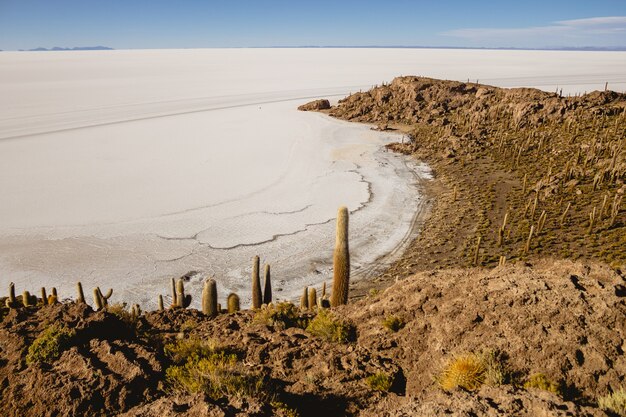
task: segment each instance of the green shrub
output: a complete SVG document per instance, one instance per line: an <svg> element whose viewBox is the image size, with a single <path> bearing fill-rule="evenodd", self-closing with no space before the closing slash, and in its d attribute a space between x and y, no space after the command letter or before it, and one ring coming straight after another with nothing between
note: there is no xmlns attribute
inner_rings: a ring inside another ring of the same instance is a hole
<svg viewBox="0 0 626 417"><path fill-rule="evenodd" d="M552 381L545 375L541 373L537 373L530 376L527 382L526 381L523 388L534 388L543 390L559 395L563 394L562 393L561 387L556 383Z"/></svg>
<svg viewBox="0 0 626 417"><path fill-rule="evenodd" d="M71 338L76 334L72 330L54 325L44 330L33 342L29 348L28 353L26 357L26 361L28 365L39 362L48 363L52 362L60 357L61 353L71 345Z"/></svg>
<svg viewBox="0 0 626 417"><path fill-rule="evenodd" d="M196 339L186 339L166 346L165 351L171 357L175 364L166 369L166 380L175 391L190 393L202 393L215 400L225 397L248 398L252 397L263 400L269 398L263 375L252 372L238 360L236 355L218 347L210 342L200 341Z"/></svg>
<svg viewBox="0 0 626 417"><path fill-rule="evenodd" d="M370 376L366 378L366 382L369 387L374 390L386 392L390 390L393 381L388 375L382 372L380 372Z"/></svg>
<svg viewBox="0 0 626 417"><path fill-rule="evenodd" d="M391 315L386 317L383 321L383 326L392 332L397 332L403 328L404 328L406 324L402 318L395 316Z"/></svg>
<svg viewBox="0 0 626 417"><path fill-rule="evenodd" d="M313 335L332 342L345 343L356 339L356 329L352 324L342 319L335 316L331 311L322 309L309 324L306 329L306 331Z"/></svg>
<svg viewBox="0 0 626 417"><path fill-rule="evenodd" d="M610 411L622 417L626 417L626 392L623 388L612 393L598 399L598 404L601 409Z"/></svg>
<svg viewBox="0 0 626 417"><path fill-rule="evenodd" d="M255 323L262 324L282 330L293 327L306 328L306 319L300 317L297 307L293 304L288 302L282 302L275 304L263 305L260 309L256 310L253 320Z"/></svg>

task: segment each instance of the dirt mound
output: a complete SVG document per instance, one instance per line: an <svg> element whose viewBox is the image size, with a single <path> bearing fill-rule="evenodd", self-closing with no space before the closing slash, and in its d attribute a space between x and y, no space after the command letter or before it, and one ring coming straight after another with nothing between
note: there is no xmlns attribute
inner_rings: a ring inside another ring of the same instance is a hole
<svg viewBox="0 0 626 417"><path fill-rule="evenodd" d="M490 270L474 269L427 272L398 282L378 296L361 301L350 308L349 316L359 324L359 343L396 360L407 376L407 395L421 397L431 395L434 379L452 357L471 352L498 352L513 378L521 385L531 375L541 373L559 385L565 398L590 401L622 387L626 371L626 359L623 354L626 327L625 278L606 267L569 262L545 260L532 267L521 265ZM407 324L395 334L382 327L381 319L395 315Z"/></svg>

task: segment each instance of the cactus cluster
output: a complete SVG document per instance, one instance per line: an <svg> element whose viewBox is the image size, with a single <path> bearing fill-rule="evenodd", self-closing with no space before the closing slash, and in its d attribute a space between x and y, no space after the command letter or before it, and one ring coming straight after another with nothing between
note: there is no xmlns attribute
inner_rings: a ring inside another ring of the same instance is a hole
<svg viewBox="0 0 626 417"><path fill-rule="evenodd" d="M40 291L41 297L40 298L26 290L23 292L21 297L17 298L15 294L15 285L12 281L9 285L9 295L6 299L5 306L12 309L20 307L33 307L39 305L43 306L55 304L57 301L57 295L56 288L51 288L51 293L48 297L45 287L42 287Z"/></svg>
<svg viewBox="0 0 626 417"><path fill-rule="evenodd" d="M108 299L112 296L113 290L111 287L106 294L103 294L99 287L95 287L93 291L94 304L96 308L94 309L99 310L105 309L108 305Z"/></svg>
<svg viewBox="0 0 626 417"><path fill-rule="evenodd" d="M192 299L191 295L186 295L184 287L184 280L181 278L176 281L172 277L172 307L179 308L187 308L191 303L191 299Z"/></svg>
<svg viewBox="0 0 626 417"><path fill-rule="evenodd" d="M317 289L305 287L301 299L301 309L326 308L347 303L350 270L348 244L348 211L346 207L341 207L338 212L336 245L334 255L334 272L333 289L331 300L326 293L326 282L322 284L321 297L318 298ZM263 290L261 289L260 270L260 257L256 255L253 259L252 274L252 309L259 309L264 305L268 306L272 305L271 268L269 264L264 266L264 275ZM41 299L25 290L19 300L15 294L15 284L10 282L8 296L5 303L8 308L27 307L40 305L49 305L58 302L57 288L50 289L52 294L48 295L45 287L41 288ZM217 284L214 278L208 278L204 284L202 294L202 313L210 317L215 317L223 310L218 302ZM192 296L185 293L184 278L171 279L172 308L187 308L191 303ZM106 310L113 292L112 288L105 293L97 286L93 290L94 310ZM227 313L234 313L240 310L240 297L234 293L230 293L227 298ZM76 302L86 304L82 283L76 282ZM135 319L142 315L140 304L133 304L130 311L131 316ZM164 299L162 295L158 295L158 311L164 311Z"/></svg>
<svg viewBox="0 0 626 417"><path fill-rule="evenodd" d="M260 272L260 257L256 255L253 259L251 288L252 290L252 294L251 309L259 309L263 305L269 305L272 301L271 268L269 264L266 264L264 268L264 281L263 290L261 289Z"/></svg>

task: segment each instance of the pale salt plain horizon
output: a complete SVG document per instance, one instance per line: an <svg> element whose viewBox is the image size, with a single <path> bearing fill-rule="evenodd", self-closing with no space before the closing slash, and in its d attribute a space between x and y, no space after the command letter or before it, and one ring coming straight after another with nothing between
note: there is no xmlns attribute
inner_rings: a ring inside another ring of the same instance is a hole
<svg viewBox="0 0 626 417"><path fill-rule="evenodd" d="M413 237L425 203L417 185L430 177L428 166L384 151L384 144L400 139L398 135L371 131L368 126L339 121L317 113L297 112L297 106L315 98L336 99L405 74L473 81L505 87L532 87L572 94L601 89L626 90L626 52L513 51L402 49L206 49L198 50L134 50L71 52L0 52L0 287L5 288L12 280L20 290L57 286L62 297L74 297L74 283L80 280L85 287L115 288L112 301L136 302L153 309L158 294L167 295L168 279L192 272L188 288L198 306L201 283L208 275L217 279L221 302L233 290L248 303L251 260L256 253L271 266L276 297L293 300L305 285L318 285L331 278L335 214L340 204L349 206L352 264L356 279L368 279L399 255Z"/></svg>

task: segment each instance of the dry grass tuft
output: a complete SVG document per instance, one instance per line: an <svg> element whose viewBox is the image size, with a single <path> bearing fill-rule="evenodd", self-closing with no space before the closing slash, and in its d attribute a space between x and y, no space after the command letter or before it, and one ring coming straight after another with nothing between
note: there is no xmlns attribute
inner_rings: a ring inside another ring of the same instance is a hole
<svg viewBox="0 0 626 417"><path fill-rule="evenodd" d="M404 328L406 324L404 320L402 318L392 315L390 315L385 318L382 323L385 328L392 332L397 332L403 328Z"/></svg>
<svg viewBox="0 0 626 417"><path fill-rule="evenodd" d="M626 417L626 392L623 388L619 390L598 399L598 404L601 409L610 411L622 417Z"/></svg>
<svg viewBox="0 0 626 417"><path fill-rule="evenodd" d="M202 393L215 400L225 397L244 398L257 398L261 400L266 400L270 398L263 374L254 372L237 359L236 355L218 347L212 343L189 338L166 346L165 350L175 364L166 369L166 379L172 389L177 392L184 392L193 394Z"/></svg>
<svg viewBox="0 0 626 417"><path fill-rule="evenodd" d="M282 330L292 327L306 328L307 324L308 324L305 318L300 317L298 309L294 304L287 302L282 302L276 304L262 305L260 309L256 310L253 321L258 324L262 324Z"/></svg>
<svg viewBox="0 0 626 417"><path fill-rule="evenodd" d="M531 388L539 389L553 393L560 396L562 395L562 390L560 385L549 379L546 375L541 373L537 373L530 376L528 380L524 384L524 388L528 389Z"/></svg>
<svg viewBox="0 0 626 417"><path fill-rule="evenodd" d="M356 329L354 325L343 319L338 317L329 310L322 309L309 324L306 329L306 331L313 335L328 341L343 343L356 340Z"/></svg>
<svg viewBox="0 0 626 417"><path fill-rule="evenodd" d="M391 389L393 382L391 378L387 374L380 372L369 376L366 378L366 382L369 387L373 390L387 392Z"/></svg>

